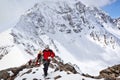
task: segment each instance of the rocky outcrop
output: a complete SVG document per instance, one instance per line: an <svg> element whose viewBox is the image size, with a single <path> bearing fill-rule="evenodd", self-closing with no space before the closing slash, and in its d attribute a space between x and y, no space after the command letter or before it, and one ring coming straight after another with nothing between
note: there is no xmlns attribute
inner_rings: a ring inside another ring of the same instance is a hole
<svg viewBox="0 0 120 80"><path fill-rule="evenodd" d="M78 73L74 66L73 65L69 63L65 63L65 64L62 62L58 56L57 56L53 59L52 60L52 64L50 64L51 68L53 68L54 66L55 70L55 71L59 71L58 70L67 72L69 74L70 73L77 74Z"/></svg>
<svg viewBox="0 0 120 80"><path fill-rule="evenodd" d="M14 79L18 73L24 69L30 67L27 65L21 65L23 66L11 68L0 71L0 79L7 80L14 80Z"/></svg>
<svg viewBox="0 0 120 80"><path fill-rule="evenodd" d="M100 70L99 76L92 76L88 74L82 74L82 76L83 76L95 79L99 79L103 78L105 80L120 80L120 78L118 78L120 75L120 63L119 65L111 66L113 67L108 67L108 68L101 71Z"/></svg>
<svg viewBox="0 0 120 80"><path fill-rule="evenodd" d="M0 46L0 60L6 55L8 54L10 50L14 45L10 45L8 46Z"/></svg>
<svg viewBox="0 0 120 80"><path fill-rule="evenodd" d="M97 79L101 79L101 77L99 76L94 76L87 74L82 73L82 77L83 76L90 78Z"/></svg>
<svg viewBox="0 0 120 80"><path fill-rule="evenodd" d="M24 69L26 69L31 68L26 72L21 75L28 74L32 71L32 68L41 66L39 65L40 66L37 65L36 67L35 63L35 59L33 59L30 64L29 60L27 64L26 62L26 64L19 67L16 67L7 69L0 71L0 80L2 79L5 80L14 80L18 73ZM64 71L68 73L68 74L72 74L70 73L74 74L78 73L76 69L75 70L74 66L71 66L73 65L68 63L64 64L61 59L57 56L53 59L52 58L52 63L50 65L51 68L56 69L53 71L59 71L57 70L62 71ZM61 77L60 75L59 75L54 78L57 79Z"/></svg>
<svg viewBox="0 0 120 80"><path fill-rule="evenodd" d="M120 76L120 63L119 65L111 66L113 67L108 67L108 68L101 71L100 70L100 75L98 75L102 78L105 78L111 80L116 80L116 78Z"/></svg>
<svg viewBox="0 0 120 80"><path fill-rule="evenodd" d="M114 19L114 22L117 26L118 30L120 30L120 17L116 19Z"/></svg>
<svg viewBox="0 0 120 80"><path fill-rule="evenodd" d="M62 77L59 75L53 78L56 80L60 78Z"/></svg>

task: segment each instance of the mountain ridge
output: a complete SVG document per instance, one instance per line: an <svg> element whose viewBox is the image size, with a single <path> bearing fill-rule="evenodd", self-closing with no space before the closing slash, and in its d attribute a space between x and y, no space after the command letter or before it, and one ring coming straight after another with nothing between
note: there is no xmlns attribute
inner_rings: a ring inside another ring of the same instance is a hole
<svg viewBox="0 0 120 80"><path fill-rule="evenodd" d="M13 43L17 46L22 50L22 54L26 54L28 53L31 57L28 57L28 59L26 59L26 61L32 57L36 57L36 55L39 50L43 50L45 45L49 44L52 49L54 50L57 55L61 57L63 61L77 64L83 72L88 72L91 74L97 74L100 70L108 66L114 65L119 63L119 59L120 57L119 53L120 49L120 40L118 32L119 32L119 28L116 25L113 19L109 16L103 11L95 7L88 7L80 2L81 1L71 1L73 2L62 0L64 1L61 1L49 2L49 4L45 2L37 3L34 7L30 9L23 15L21 17L19 21L13 29L11 31L13 32L9 33L13 36ZM94 70L93 67L97 67ZM93 73L93 72L97 72L97 73Z"/></svg>

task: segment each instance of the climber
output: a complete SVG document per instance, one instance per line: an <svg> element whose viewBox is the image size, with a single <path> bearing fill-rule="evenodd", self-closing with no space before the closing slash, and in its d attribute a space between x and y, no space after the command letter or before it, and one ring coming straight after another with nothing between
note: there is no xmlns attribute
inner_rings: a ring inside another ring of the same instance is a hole
<svg viewBox="0 0 120 80"><path fill-rule="evenodd" d="M43 54L41 50L40 50L37 56L36 63L34 63L38 66L40 66L42 62L42 60L43 56L42 58Z"/></svg>
<svg viewBox="0 0 120 80"><path fill-rule="evenodd" d="M44 50L43 51L43 62L44 68L43 69L44 73L44 77L46 77L48 73L47 73L50 62L52 59L53 57L54 59L55 54L50 48L49 50L49 45L46 45Z"/></svg>

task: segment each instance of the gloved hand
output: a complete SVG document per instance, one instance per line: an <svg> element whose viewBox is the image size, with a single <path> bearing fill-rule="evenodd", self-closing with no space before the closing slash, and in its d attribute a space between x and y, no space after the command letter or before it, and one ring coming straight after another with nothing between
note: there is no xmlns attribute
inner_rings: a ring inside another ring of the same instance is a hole
<svg viewBox="0 0 120 80"><path fill-rule="evenodd" d="M47 58L50 60L52 60L52 58L50 57Z"/></svg>

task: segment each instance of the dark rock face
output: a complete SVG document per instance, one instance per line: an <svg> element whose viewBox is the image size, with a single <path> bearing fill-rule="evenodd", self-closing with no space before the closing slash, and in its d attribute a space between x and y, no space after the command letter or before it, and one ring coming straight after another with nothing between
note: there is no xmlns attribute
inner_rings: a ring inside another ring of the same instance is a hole
<svg viewBox="0 0 120 80"><path fill-rule="evenodd" d="M97 79L101 79L101 77L99 76L94 76L87 74L82 73L84 74L81 75L89 78Z"/></svg>
<svg viewBox="0 0 120 80"><path fill-rule="evenodd" d="M100 70L99 76L92 76L88 74L84 74L83 72L82 76L83 76L95 79L99 79L103 78L105 80L120 80L120 78L118 78L120 75L120 63L119 65L111 66L113 67L108 67L108 68L101 71Z"/></svg>
<svg viewBox="0 0 120 80"><path fill-rule="evenodd" d="M12 68L11 68L4 70L0 71L0 79L7 80L14 80L15 76L22 70L28 67L25 65L21 65L23 66ZM10 72L11 72L11 73L10 74ZM11 76L11 74L12 74L12 75Z"/></svg>
<svg viewBox="0 0 120 80"><path fill-rule="evenodd" d="M10 49L15 45L11 45L7 46L0 46L0 60L9 53Z"/></svg>
<svg viewBox="0 0 120 80"><path fill-rule="evenodd" d="M56 80L60 78L62 77L59 75L53 78Z"/></svg>
<svg viewBox="0 0 120 80"><path fill-rule="evenodd" d="M77 72L73 66L67 63L67 64L64 65L64 69L67 71L69 71L75 74L77 73Z"/></svg>
<svg viewBox="0 0 120 80"><path fill-rule="evenodd" d="M0 79L2 79L7 80L9 77L10 76L8 72L6 71L0 71Z"/></svg>
<svg viewBox="0 0 120 80"><path fill-rule="evenodd" d="M116 78L120 76L120 63L119 65L111 66L113 67L108 67L108 68L101 71L100 70L100 75L98 75L102 78L106 78L106 80L116 80ZM117 78L117 80L118 80L118 79Z"/></svg>
<svg viewBox="0 0 120 80"><path fill-rule="evenodd" d="M64 71L68 73L78 74L76 73L78 73L76 69L75 69L73 65L72 67L72 65L68 63L64 64L64 63L60 61L62 60L58 60L59 58L57 55L55 59L52 59L52 62L56 64L57 66L56 68L55 65L52 64L50 65L52 69L54 66L55 70L55 71L60 70L60 71Z"/></svg>

